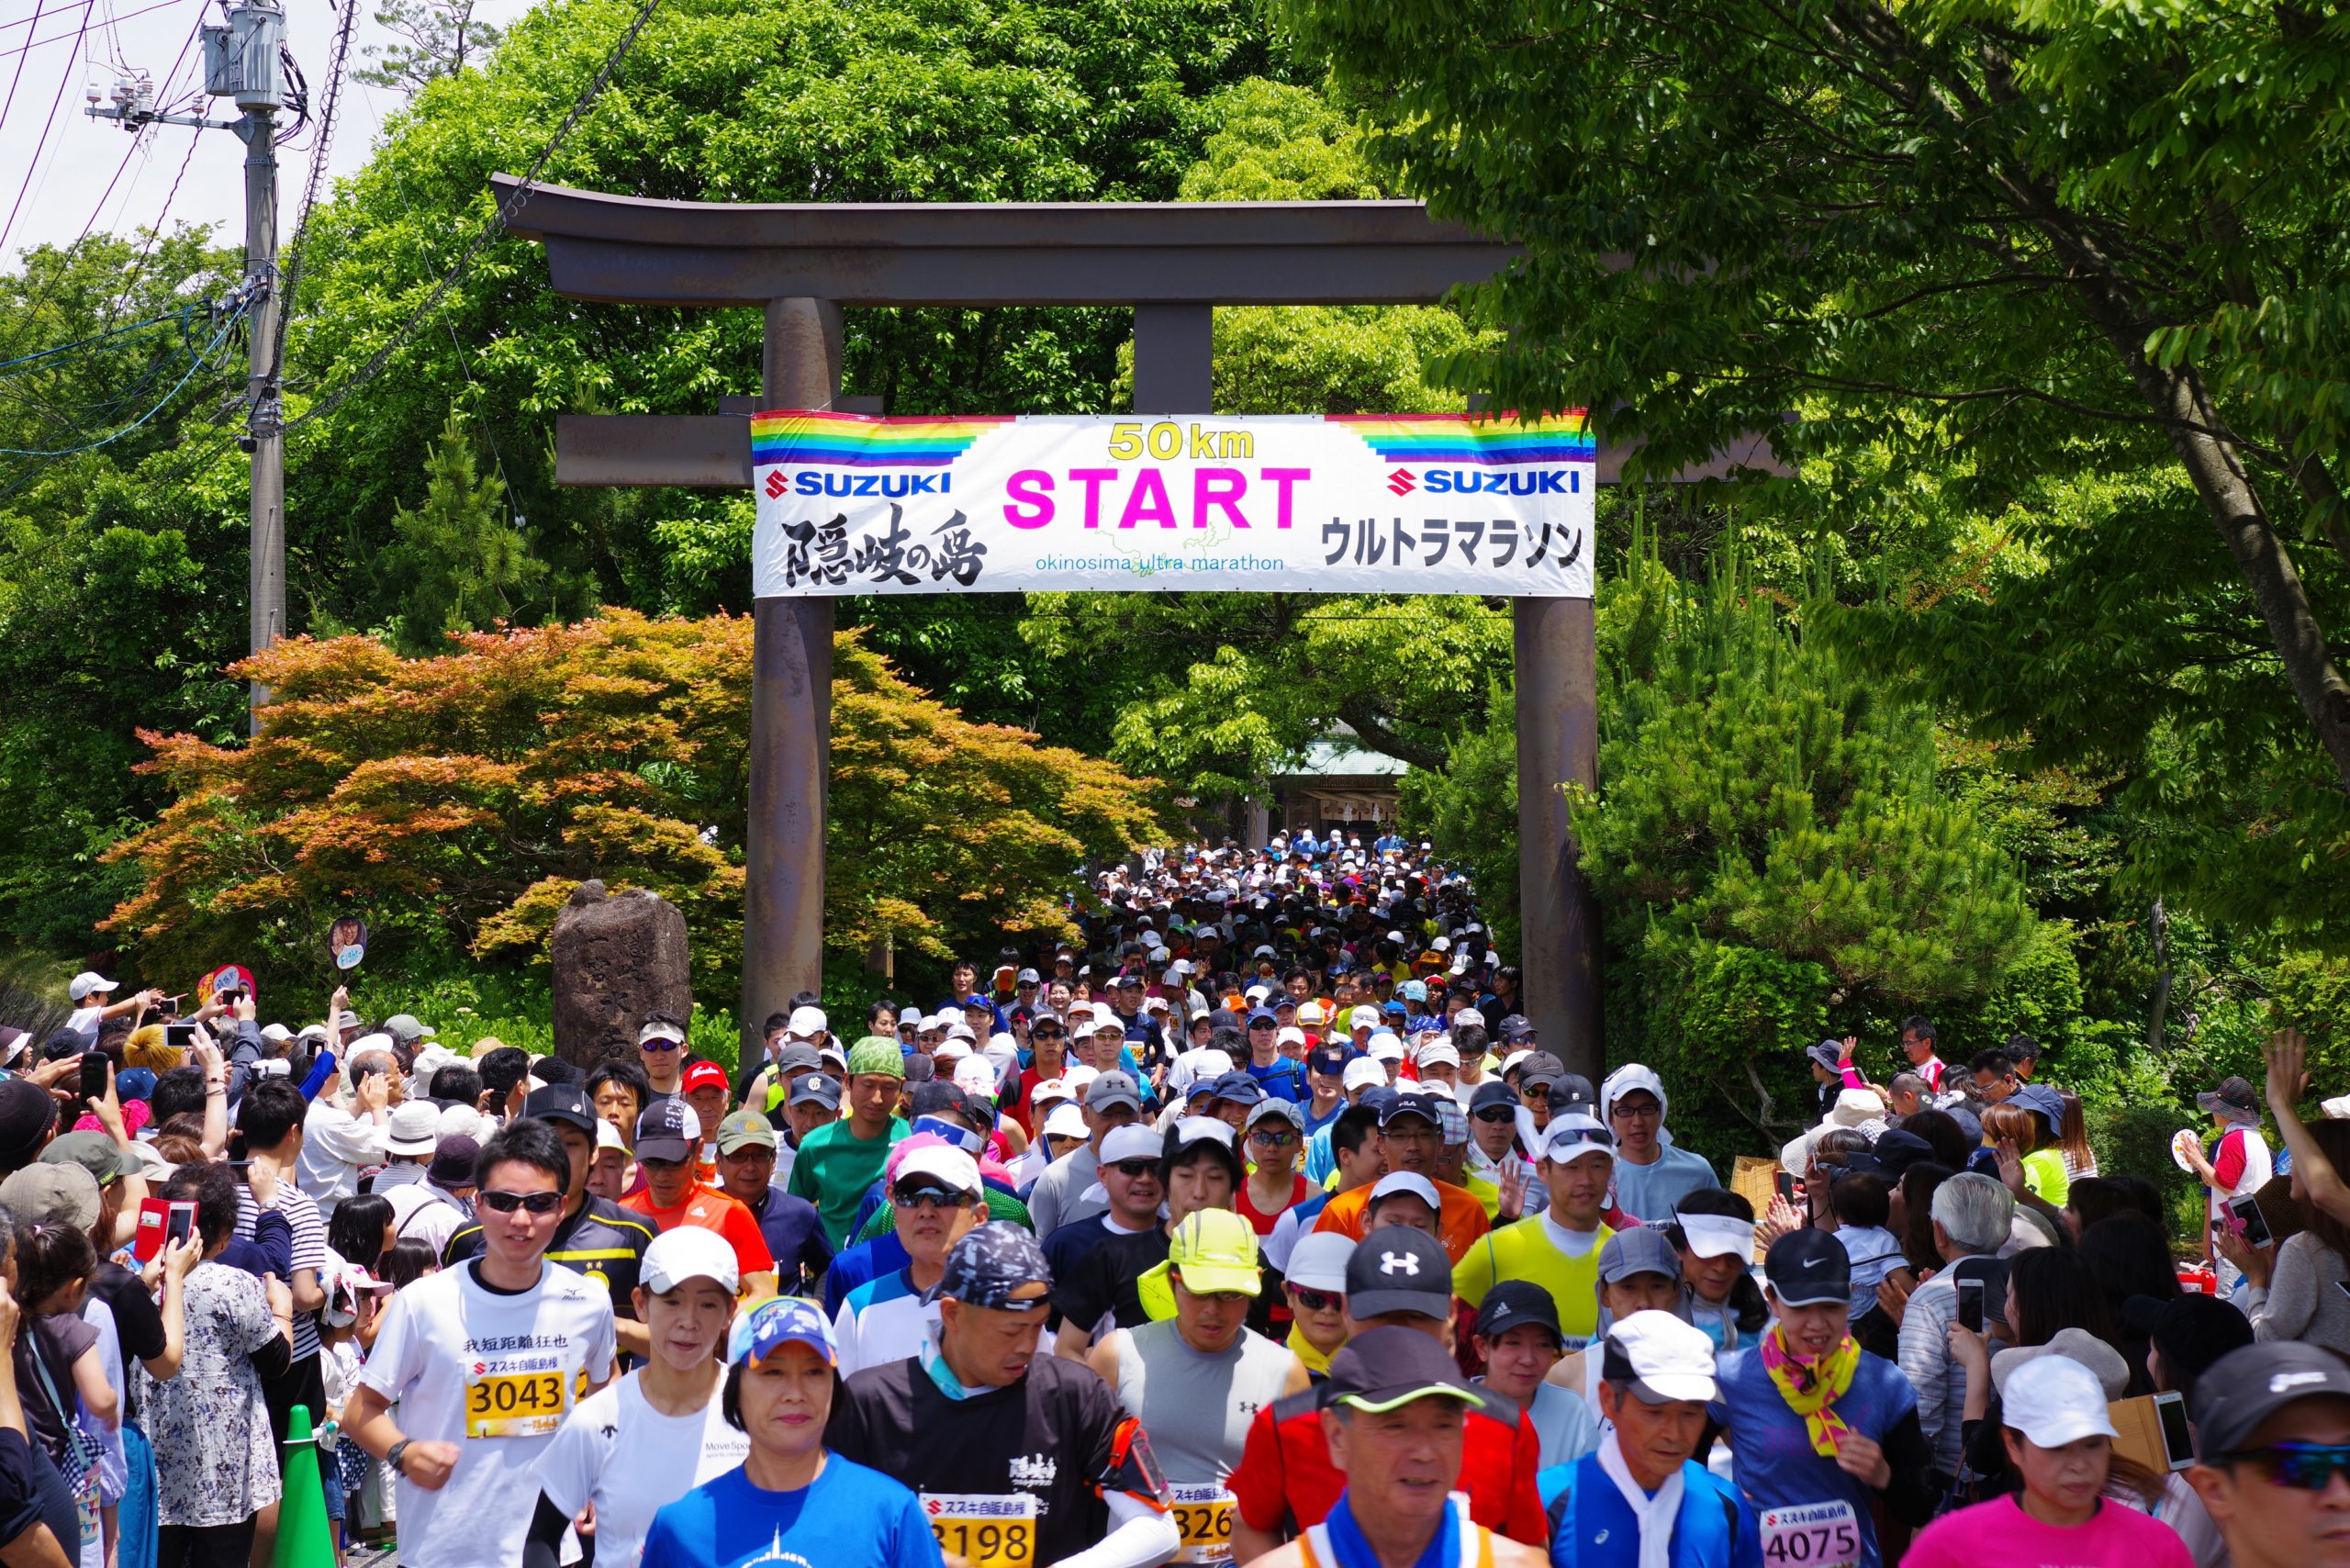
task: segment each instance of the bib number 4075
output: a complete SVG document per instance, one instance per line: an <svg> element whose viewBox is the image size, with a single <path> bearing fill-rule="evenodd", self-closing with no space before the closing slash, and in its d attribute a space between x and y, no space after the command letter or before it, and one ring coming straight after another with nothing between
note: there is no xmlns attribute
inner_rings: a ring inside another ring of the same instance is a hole
<svg viewBox="0 0 2350 1568"><path fill-rule="evenodd" d="M1862 1557L1863 1542L1856 1517L1850 1504L1841 1501L1763 1510L1759 1520L1763 1559L1769 1568L1856 1568Z"/></svg>

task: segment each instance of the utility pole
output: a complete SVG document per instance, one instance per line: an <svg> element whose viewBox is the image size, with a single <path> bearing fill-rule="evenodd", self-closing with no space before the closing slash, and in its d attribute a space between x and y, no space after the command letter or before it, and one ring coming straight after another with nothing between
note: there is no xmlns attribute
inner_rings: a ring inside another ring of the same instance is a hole
<svg viewBox="0 0 2350 1568"><path fill-rule="evenodd" d="M233 130L247 146L244 172L246 222L242 295L248 312L249 364L245 432L239 444L250 456L249 651L262 653L285 633L284 458L278 323L283 306L277 271L277 162L274 151L277 114L286 100L280 67L285 17L278 0L231 0L221 22L201 28L207 94L232 98L242 114L234 121L156 112L152 83L144 73L118 79L109 105L92 87L86 115L117 120L134 134L155 123ZM249 722L255 734L267 689L257 684L251 689Z"/></svg>

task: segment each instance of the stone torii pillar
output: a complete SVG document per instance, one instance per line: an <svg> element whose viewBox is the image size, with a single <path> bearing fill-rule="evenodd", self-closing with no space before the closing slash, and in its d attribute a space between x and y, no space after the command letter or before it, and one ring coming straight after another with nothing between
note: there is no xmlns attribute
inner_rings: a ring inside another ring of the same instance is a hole
<svg viewBox="0 0 2350 1568"><path fill-rule="evenodd" d="M1432 220L1416 202L1035 204L712 204L647 200L538 185L513 209L510 232L545 244L552 286L571 298L663 306L762 308L766 327L761 408L839 407L843 306L1127 306L1136 311L1135 410L1167 414L1211 411L1212 320L1216 305L1436 304L1457 286L1487 278L1521 253L1469 230ZM833 603L815 597L756 603L741 1024L747 1044L795 991L821 989ZM1603 1064L1595 919L1557 783L1596 781L1595 678L1589 600L1515 599L1521 801L1521 953L1528 1017L1571 1068L1595 1077ZM557 417L557 482L569 485L749 487L751 399L729 399L720 415ZM1704 473L1769 464L1764 448L1721 457ZM1620 454L1601 453L1600 477L1612 480ZM510 198L520 181L498 174L493 194Z"/></svg>

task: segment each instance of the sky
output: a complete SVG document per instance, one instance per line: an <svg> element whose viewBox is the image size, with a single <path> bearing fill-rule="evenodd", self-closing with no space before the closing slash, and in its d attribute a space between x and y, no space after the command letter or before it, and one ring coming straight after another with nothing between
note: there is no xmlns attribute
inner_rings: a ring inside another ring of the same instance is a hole
<svg viewBox="0 0 2350 1568"><path fill-rule="evenodd" d="M39 243L70 244L88 229L129 233L161 218L213 223L216 241L235 244L242 237L242 142L230 131L154 126L135 138L115 122L84 116L88 84L108 100L120 65L147 70L155 83L158 106L173 106L202 85L200 54L193 37L199 19L219 20L218 0L0 0L0 267L15 271L22 250ZM329 174L347 174L363 165L386 118L401 106L398 93L350 81L344 84L328 164ZM287 0L287 41L322 106L338 16L326 0ZM293 145L280 149L280 243L289 240L314 150L315 125ZM362 48L389 37L372 18L373 0L339 0L362 6L350 57L353 67L362 63ZM529 9L530 0L487 0L476 15L502 26ZM231 100L206 98L208 118L234 118Z"/></svg>

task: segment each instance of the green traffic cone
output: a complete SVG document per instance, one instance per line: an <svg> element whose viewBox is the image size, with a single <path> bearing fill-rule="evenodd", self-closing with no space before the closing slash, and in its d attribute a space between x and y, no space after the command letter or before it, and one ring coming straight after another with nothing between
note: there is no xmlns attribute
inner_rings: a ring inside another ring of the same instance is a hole
<svg viewBox="0 0 2350 1568"><path fill-rule="evenodd" d="M271 1568L333 1568L336 1561L330 1525L326 1510L317 1439L307 1406L296 1406L291 1413L282 1467L284 1491Z"/></svg>

